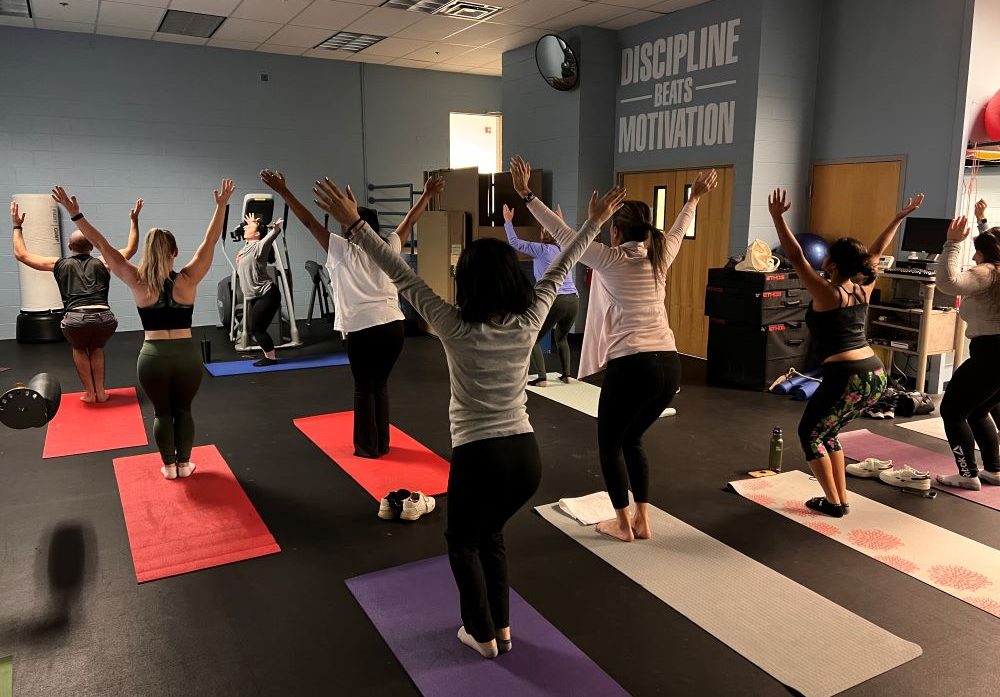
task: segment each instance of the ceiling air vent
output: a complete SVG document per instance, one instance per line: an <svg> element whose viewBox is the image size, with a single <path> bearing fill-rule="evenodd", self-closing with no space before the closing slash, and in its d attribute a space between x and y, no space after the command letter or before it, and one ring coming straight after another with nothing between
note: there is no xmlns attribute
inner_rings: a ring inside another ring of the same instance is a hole
<svg viewBox="0 0 1000 697"><path fill-rule="evenodd" d="M222 16L211 15L174 10L168 10L164 16L159 27L158 32L202 38L208 38L212 36L226 18Z"/></svg>
<svg viewBox="0 0 1000 697"><path fill-rule="evenodd" d="M27 0L0 0L0 16L7 16L29 18L32 16L30 6Z"/></svg>
<svg viewBox="0 0 1000 697"><path fill-rule="evenodd" d="M493 16L500 12L503 8L501 7L459 0L388 0L380 6L388 8L438 15L475 21L483 20Z"/></svg>
<svg viewBox="0 0 1000 697"><path fill-rule="evenodd" d="M335 34L328 39L317 46L316 49L337 50L342 50L352 52L358 52L375 44L387 37L382 36L342 31Z"/></svg>

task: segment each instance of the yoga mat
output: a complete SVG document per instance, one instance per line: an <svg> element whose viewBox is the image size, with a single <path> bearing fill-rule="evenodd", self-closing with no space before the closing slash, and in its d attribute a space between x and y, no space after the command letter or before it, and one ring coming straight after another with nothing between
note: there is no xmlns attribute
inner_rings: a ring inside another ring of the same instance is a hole
<svg viewBox="0 0 1000 697"><path fill-rule="evenodd" d="M387 454L377 459L354 456L353 435L353 412L341 412L294 419L294 425L371 495L377 500L381 500L387 492L403 488L431 495L446 493L450 463L395 427L390 425L390 449Z"/></svg>
<svg viewBox="0 0 1000 697"><path fill-rule="evenodd" d="M548 387L541 387L527 386L528 391L542 396L587 415L597 418L600 393L600 387L574 379L569 385L561 382L559 373L548 373ZM667 408L660 417L674 416L678 412L673 408Z"/></svg>
<svg viewBox="0 0 1000 697"><path fill-rule="evenodd" d="M157 453L151 453L113 460L137 581L144 582L279 552L279 547L215 446L209 445L194 448L191 459L198 467L191 477L167 481L160 474L161 459Z"/></svg>
<svg viewBox="0 0 1000 697"><path fill-rule="evenodd" d="M814 381L804 381L802 384L796 385L792 388L791 393L792 398L796 401L808 401L818 389L821 383Z"/></svg>
<svg viewBox="0 0 1000 697"><path fill-rule="evenodd" d="M952 455L937 453L862 429L843 433L839 437L846 456L859 461L869 457L875 457L881 460L892 460L895 467L907 465L917 470L930 472L932 476L932 486L940 490L1000 511L1000 487L983 483L981 492L942 485L937 482L934 474L957 474L957 466Z"/></svg>
<svg viewBox="0 0 1000 697"><path fill-rule="evenodd" d="M896 426L942 440L947 442L947 437L944 429L943 420L939 417L935 417L914 421L895 423ZM978 444L976 448L978 451Z"/></svg>
<svg viewBox="0 0 1000 697"><path fill-rule="evenodd" d="M274 372L348 365L349 361L346 354L326 354L319 356L296 358L281 358L279 353L278 363L268 366L256 367L252 364L260 358L259 354L252 359L239 361L213 362L205 364L206 370L214 377Z"/></svg>
<svg viewBox="0 0 1000 697"><path fill-rule="evenodd" d="M0 658L0 697L12 697L12 657Z"/></svg>
<svg viewBox="0 0 1000 697"><path fill-rule="evenodd" d="M456 633L460 625L459 598L447 558L441 556L349 579L346 584L424 697L628 697L628 693L515 592L510 591L510 615L514 650L493 660L485 660L457 640Z"/></svg>
<svg viewBox="0 0 1000 697"><path fill-rule="evenodd" d="M813 512L804 506L805 501L822 493L818 483L802 471L790 471L764 479L735 481L729 484L737 493L858 551L1000 618L1000 551L856 494L850 496L851 514L838 519Z"/></svg>
<svg viewBox="0 0 1000 697"><path fill-rule="evenodd" d="M606 537L566 516L553 503L535 509L542 517L684 616L785 685L808 697L829 697L912 660L923 653L919 645L907 642L653 506L650 513L655 537L628 544ZM672 687L666 683L663 687L666 694Z"/></svg>
<svg viewBox="0 0 1000 697"><path fill-rule="evenodd" d="M51 458L147 445L148 441L135 387L108 390L109 400L104 403L87 404L79 400L83 392L63 395L58 411L47 427L42 458Z"/></svg>

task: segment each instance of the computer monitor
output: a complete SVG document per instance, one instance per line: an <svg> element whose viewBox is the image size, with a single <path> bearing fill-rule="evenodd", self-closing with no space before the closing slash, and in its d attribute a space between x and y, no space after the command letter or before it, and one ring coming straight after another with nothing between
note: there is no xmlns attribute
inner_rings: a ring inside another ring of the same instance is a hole
<svg viewBox="0 0 1000 697"><path fill-rule="evenodd" d="M921 252L936 255L943 251L943 246L947 238L947 232L951 221L949 219L908 217L906 221L901 246L901 251L914 252Z"/></svg>

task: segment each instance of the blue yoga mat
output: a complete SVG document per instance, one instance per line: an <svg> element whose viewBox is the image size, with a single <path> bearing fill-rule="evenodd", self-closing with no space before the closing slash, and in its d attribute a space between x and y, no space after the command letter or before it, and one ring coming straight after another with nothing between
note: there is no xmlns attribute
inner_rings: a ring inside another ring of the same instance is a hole
<svg viewBox="0 0 1000 697"><path fill-rule="evenodd" d="M204 366L213 377L273 372L314 368L349 365L347 354L326 354L317 356L288 359L279 358L278 363L268 366L256 367L252 364L260 357L249 360L222 362L212 362Z"/></svg>
<svg viewBox="0 0 1000 697"><path fill-rule="evenodd" d="M792 388L791 395L793 400L800 401L808 401L816 391L821 383L813 380L807 380Z"/></svg>

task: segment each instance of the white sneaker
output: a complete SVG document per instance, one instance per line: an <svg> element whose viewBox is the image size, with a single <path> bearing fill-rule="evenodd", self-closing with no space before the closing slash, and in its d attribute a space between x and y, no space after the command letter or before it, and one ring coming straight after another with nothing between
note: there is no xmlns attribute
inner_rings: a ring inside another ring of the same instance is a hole
<svg viewBox="0 0 1000 697"><path fill-rule="evenodd" d="M995 473L981 470L978 475L981 481L993 485L1000 485L1000 473Z"/></svg>
<svg viewBox="0 0 1000 697"><path fill-rule="evenodd" d="M874 408L866 413L868 417L874 419L881 419L885 418L884 413L880 410Z"/></svg>
<svg viewBox="0 0 1000 697"><path fill-rule="evenodd" d="M187 464L177 466L177 477L181 478L185 478L190 476L194 472L196 468L196 464L191 462L185 463Z"/></svg>
<svg viewBox="0 0 1000 697"><path fill-rule="evenodd" d="M435 509L436 503L435 498L426 496L420 492L413 492L403 503L403 509L400 518L409 521L416 521L422 516L431 512Z"/></svg>
<svg viewBox="0 0 1000 697"><path fill-rule="evenodd" d="M929 491L931 487L931 480L928 472L921 472L907 466L905 466L899 469L895 469L879 472L878 476L881 481L887 484L898 487L922 491Z"/></svg>
<svg viewBox="0 0 1000 697"><path fill-rule="evenodd" d="M951 475L937 475L936 480L943 485L948 486L968 489L975 491L980 491L982 485L979 477L965 477L959 474Z"/></svg>
<svg viewBox="0 0 1000 697"><path fill-rule="evenodd" d="M177 466L172 464L173 465L163 465L160 470L164 478L168 480L172 480L176 479L178 475L178 471Z"/></svg>
<svg viewBox="0 0 1000 697"><path fill-rule="evenodd" d="M846 464L846 470L847 474L857 477L864 478L878 478L881 472L890 470L894 467L892 460L882 461L876 458L867 458L860 462L856 463Z"/></svg>

